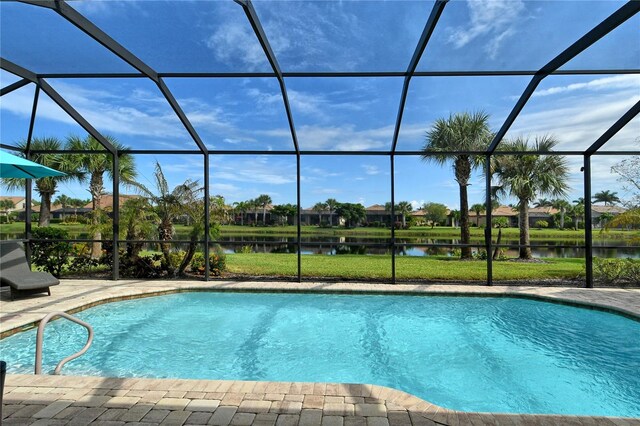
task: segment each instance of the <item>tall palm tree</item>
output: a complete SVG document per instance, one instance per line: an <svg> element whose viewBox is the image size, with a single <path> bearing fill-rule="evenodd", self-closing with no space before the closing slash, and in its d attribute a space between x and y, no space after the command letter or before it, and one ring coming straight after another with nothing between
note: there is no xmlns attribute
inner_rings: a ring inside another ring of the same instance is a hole
<svg viewBox="0 0 640 426"><path fill-rule="evenodd" d="M332 228L333 225L332 221L333 215L340 203L336 200L332 198L330 198L325 202L327 205L329 217L329 223Z"/></svg>
<svg viewBox="0 0 640 426"><path fill-rule="evenodd" d="M571 207L571 206L568 201L567 201L563 199L553 199L555 200L551 200L551 207L555 208L555 209L559 210L560 222L559 226L562 230L564 227L565 215Z"/></svg>
<svg viewBox="0 0 640 426"><path fill-rule="evenodd" d="M31 160L43 165L66 173L66 176L45 177L34 180L36 192L40 195L41 201L40 205L39 226L48 226L50 222L51 202L54 195L57 191L57 187L59 183L68 182L74 180L83 181L85 177L83 171L75 169L69 156L57 154L35 153L30 156ZM56 151L62 149L62 144L57 138L49 137L43 138L34 138L31 142L30 149L36 151ZM11 178L3 178L2 183L9 190L21 189L25 187L25 179ZM26 141L21 141L17 145L24 153L27 145Z"/></svg>
<svg viewBox="0 0 640 426"><path fill-rule="evenodd" d="M534 138L533 145L530 145L527 139L521 138L504 142L501 150L522 152L531 151L531 155L498 155L493 157L491 166L493 175L498 182L497 188L497 195L507 195L518 199L517 207L519 211L520 233L520 243L519 258L524 259L531 259L532 255L530 247L529 226L529 203L540 195L563 197L569 188L567 183L568 177L568 169L565 157L552 155L541 156L537 152L546 153L551 152L558 142L555 138L548 136Z"/></svg>
<svg viewBox="0 0 640 426"><path fill-rule="evenodd" d="M460 197L460 211L461 243L470 245L469 213L467 189L472 170L483 164L483 157L463 153L457 154L437 154L438 152L473 151L480 151L486 149L492 137L488 123L489 115L483 112L470 113L466 112L453 115L450 115L448 119L443 118L436 120L427 134L426 142L423 148L422 160L431 161L441 165L452 163L456 181L459 185ZM472 259L472 247L462 247L461 252L461 259Z"/></svg>
<svg viewBox="0 0 640 426"><path fill-rule="evenodd" d="M197 194L202 191L197 181L188 180L171 190L161 168L160 164L156 162L154 173L155 183L156 189L152 190L139 183L134 182L132 185L151 201L158 219L158 228L159 240L166 241L170 241L173 239L174 229L173 221L182 214L189 214L186 210L190 203L197 199ZM164 258L165 267L169 270L171 268L170 247L170 243L160 243L160 247Z"/></svg>
<svg viewBox="0 0 640 426"><path fill-rule="evenodd" d="M261 207L262 209L262 215L263 225L266 225L266 210L267 206L271 204L272 200L270 196L266 194L261 194L256 200L257 205Z"/></svg>
<svg viewBox="0 0 640 426"><path fill-rule="evenodd" d="M476 225L478 228L479 224L479 218L481 213L485 212L485 206L484 204L476 203L477 204L473 204L470 208L470 210L475 212L476 216Z"/></svg>
<svg viewBox="0 0 640 426"><path fill-rule="evenodd" d="M72 155L72 159L78 168L91 177L88 190L91 195L93 212L92 216L93 240L100 240L102 236L98 223L102 197L105 193L104 182L104 172L113 180L113 158L109 153L102 154L84 153ZM118 174L122 184L131 185L136 176L134 157L126 153L126 147L118 142L112 136L104 136L118 151L125 151L119 155L118 168ZM83 139L77 136L71 136L67 138L67 150L104 151L104 147L92 135L88 135ZM102 246L101 242L92 242L92 258L101 256ZM113 202L118 203L119 199Z"/></svg>
<svg viewBox="0 0 640 426"><path fill-rule="evenodd" d="M328 207L327 203L319 202L312 207L312 210L318 213L319 220L318 225L322 227L322 215L328 208Z"/></svg>
<svg viewBox="0 0 640 426"><path fill-rule="evenodd" d="M614 205L621 202L620 198L617 196L617 192L606 190L596 193L592 198L594 203L602 202L605 206L610 205Z"/></svg>
<svg viewBox="0 0 640 426"><path fill-rule="evenodd" d="M401 201L396 207L396 212L401 215L403 228L406 228L406 218L413 210L411 203L406 201Z"/></svg>
<svg viewBox="0 0 640 426"><path fill-rule="evenodd" d="M585 208L584 204L582 203L583 204L577 203L579 204L571 205L567 212L569 216L573 219L573 226L575 230L578 230L578 224L580 220L584 220Z"/></svg>

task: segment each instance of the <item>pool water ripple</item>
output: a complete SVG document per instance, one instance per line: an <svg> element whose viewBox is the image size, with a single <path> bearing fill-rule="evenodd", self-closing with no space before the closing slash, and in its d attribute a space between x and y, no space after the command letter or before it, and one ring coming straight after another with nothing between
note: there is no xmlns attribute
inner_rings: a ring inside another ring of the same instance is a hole
<svg viewBox="0 0 640 426"><path fill-rule="evenodd" d="M95 327L94 345L84 356L65 365L64 374L124 377L156 377L249 380L367 383L394 387L448 408L466 411L617 416L640 417L640 322L610 313L525 299L477 297L346 295L243 293L184 293L101 305L76 314ZM69 322L55 321L48 325L45 338L44 371L52 371L57 361L82 347L87 331ZM10 373L31 373L33 369L35 329L2 340L0 356L8 362Z"/></svg>

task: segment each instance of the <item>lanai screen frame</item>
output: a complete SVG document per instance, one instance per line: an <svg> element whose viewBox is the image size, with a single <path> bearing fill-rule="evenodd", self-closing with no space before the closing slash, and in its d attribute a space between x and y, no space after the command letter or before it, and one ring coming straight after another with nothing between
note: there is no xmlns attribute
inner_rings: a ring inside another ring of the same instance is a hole
<svg viewBox="0 0 640 426"><path fill-rule="evenodd" d="M37 151L64 154L83 153L113 156L113 199L119 200L118 158L121 153L134 154L202 154L204 161L204 194L205 226L204 239L197 242L204 245L205 269L204 279L209 280L210 266L209 262L210 244L209 228L210 222L209 160L211 155L290 155L296 157L297 253L297 282L302 281L301 260L302 249L301 228L301 157L319 155L386 156L390 159L391 218L395 217L395 156L465 154L485 157L485 206L491 206L491 176L489 168L491 157L497 155L524 155L532 152L496 151L500 143L540 83L549 75L624 74L640 74L638 69L558 70L565 64L640 11L640 1L630 0L538 70L510 71L435 71L421 72L416 70L441 15L449 0L436 0L405 72L283 72L273 51L251 0L234 0L243 10L264 52L273 71L265 73L238 72L228 73L159 73L62 0L16 0L22 3L51 9L138 71L137 73L36 73L0 57L0 68L22 78L0 90L0 97L31 83L36 85L25 151L2 143L0 148L23 152L28 159L35 151L30 149L40 90L44 92L85 130L102 144L106 151ZM531 80L485 151L456 151L452 152L396 151L397 144L410 83L413 76L471 77L476 76L532 76ZM288 77L399 77L404 78L390 151L305 151L300 149L285 82ZM189 78L275 77L278 81L293 143L293 150L276 151L260 150L210 150L204 143L164 81L170 77ZM154 82L197 146L199 150L133 150L119 151L47 82L46 78L146 78ZM640 112L640 100L584 151L557 151L540 153L540 155L570 155L583 157L583 167L585 211L585 245L578 248L585 248L586 288L593 288L593 262L591 179L591 157L595 155L640 155L640 151L599 151L605 144ZM118 245L128 240L119 240L119 202L113 202L113 234L110 240L64 240L83 242L111 242L114 246L112 279L119 279ZM31 236L31 180L27 180L26 191L25 242L35 241ZM391 252L391 283L396 283L396 248L400 245L395 240L395 224L392 220L390 241L387 245ZM498 245L492 244L492 226L486 226L484 248L488 254ZM486 259L487 285L492 285L492 255ZM481 247L481 244L448 244L447 247ZM486 211L486 223L492 223L492 213L490 207ZM159 240L145 240L150 243L163 242ZM421 244L425 246L443 246L439 244ZM506 243L497 247L512 247ZM171 244L187 241L173 240ZM327 241L321 244L333 244Z"/></svg>

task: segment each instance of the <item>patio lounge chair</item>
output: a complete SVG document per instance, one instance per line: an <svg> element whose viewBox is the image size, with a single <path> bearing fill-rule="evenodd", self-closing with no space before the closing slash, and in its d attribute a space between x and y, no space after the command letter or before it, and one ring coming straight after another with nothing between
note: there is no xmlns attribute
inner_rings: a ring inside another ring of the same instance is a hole
<svg viewBox="0 0 640 426"><path fill-rule="evenodd" d="M16 242L0 243L0 286L11 286L11 299L13 300L15 294L29 294L46 292L51 296L50 286L59 285L59 280L49 273L41 272L34 272L30 270L25 254L20 244Z"/></svg>

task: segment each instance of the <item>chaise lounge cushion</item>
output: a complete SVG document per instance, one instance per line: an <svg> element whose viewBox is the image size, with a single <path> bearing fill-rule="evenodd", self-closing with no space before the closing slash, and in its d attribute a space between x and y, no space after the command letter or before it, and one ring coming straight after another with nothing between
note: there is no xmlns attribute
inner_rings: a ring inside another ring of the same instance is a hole
<svg viewBox="0 0 640 426"><path fill-rule="evenodd" d="M27 262L25 254L20 244L16 242L11 242L7 243L0 243L0 286L10 286L12 290L25 291L30 291L37 290L48 291L50 286L59 285L59 280L49 273L31 271Z"/></svg>

